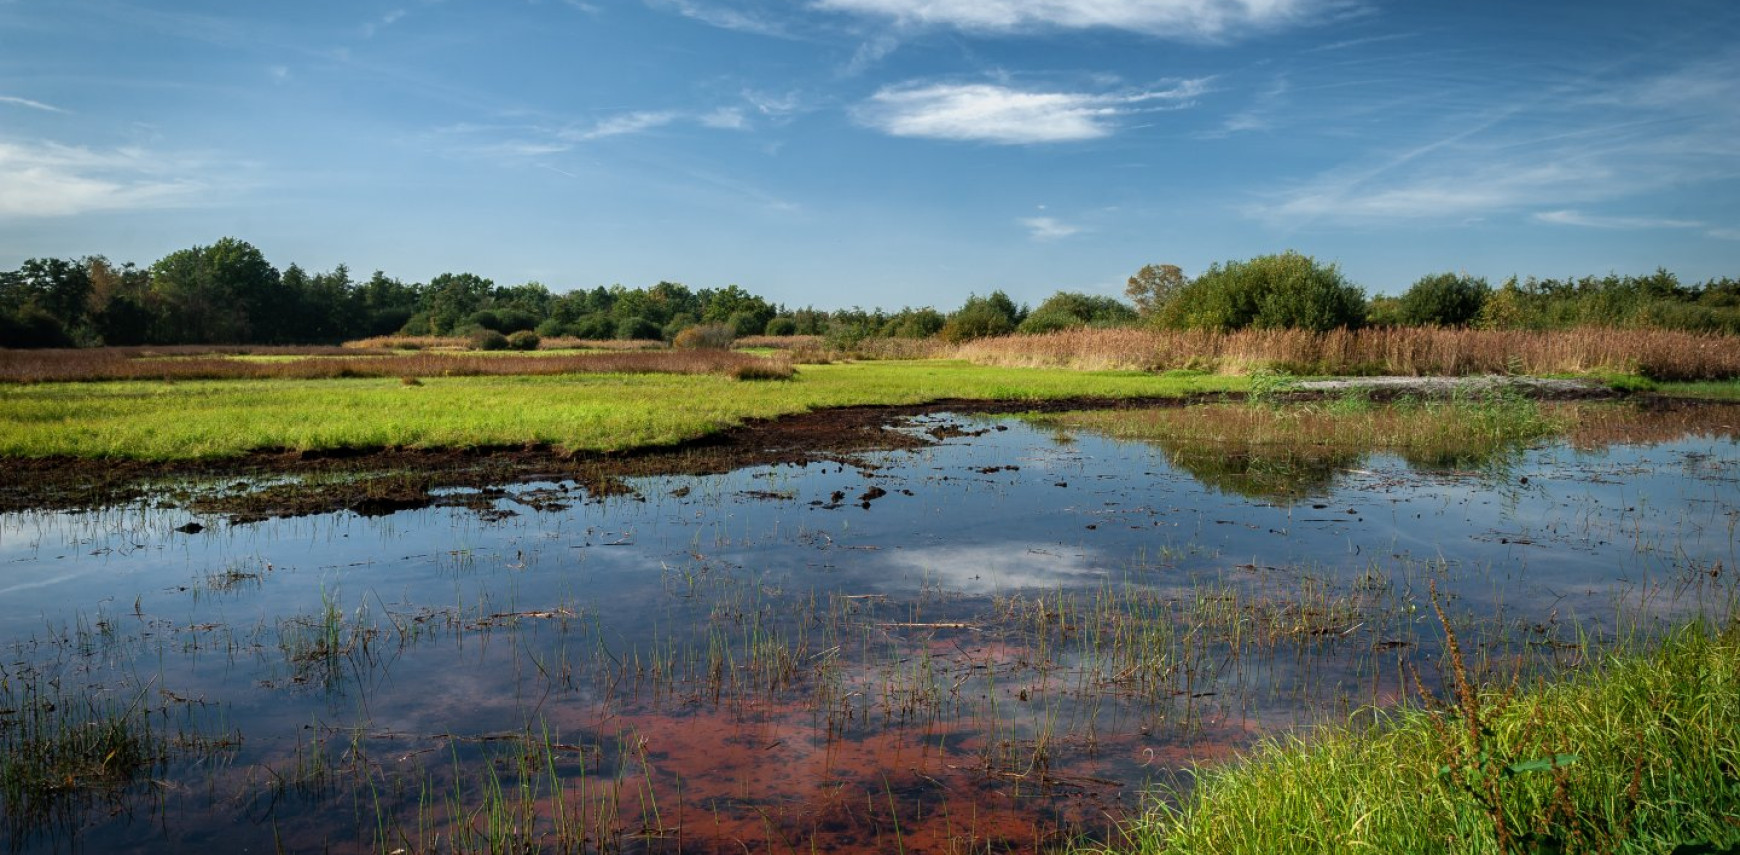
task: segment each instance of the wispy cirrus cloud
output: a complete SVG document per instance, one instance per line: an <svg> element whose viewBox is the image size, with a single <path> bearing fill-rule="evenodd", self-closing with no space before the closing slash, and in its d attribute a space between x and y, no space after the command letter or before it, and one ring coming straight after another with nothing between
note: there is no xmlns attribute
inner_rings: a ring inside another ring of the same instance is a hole
<svg viewBox="0 0 1740 855"><path fill-rule="evenodd" d="M188 176L200 174L198 165L138 149L129 148L102 150L45 142L0 142L0 218L46 218L71 216L88 212L155 209L185 206L193 203L208 189L207 185Z"/></svg>
<svg viewBox="0 0 1740 855"><path fill-rule="evenodd" d="M0 104L12 105L46 112L66 114L68 110L42 102L18 96L0 95Z"/></svg>
<svg viewBox="0 0 1740 855"><path fill-rule="evenodd" d="M1016 32L1043 29L1078 29L1101 28L1127 30L1155 36L1196 41L1220 41L1250 33L1298 25L1356 5L1342 0L813 0L813 8L888 20L904 26L931 26L983 32Z"/></svg>
<svg viewBox="0 0 1740 855"><path fill-rule="evenodd" d="M648 4L658 8L668 8L683 16L723 29L754 34L781 37L790 36L785 26L770 15L744 9L739 6L714 0L647 0Z"/></svg>
<svg viewBox="0 0 1740 855"><path fill-rule="evenodd" d="M1014 144L1056 143L1099 139L1115 133L1120 118L1148 110L1186 106L1206 89L1206 79L1180 81L1165 89L1111 94L1084 92L1032 91L991 84L909 84L884 88L852 111L856 121L893 136Z"/></svg>
<svg viewBox="0 0 1740 855"><path fill-rule="evenodd" d="M683 114L673 111L636 111L604 119L587 129L563 131L558 135L564 139L586 141L618 136L636 134L671 124L681 118Z"/></svg>
<svg viewBox="0 0 1740 855"><path fill-rule="evenodd" d="M1019 223L1029 230L1029 236L1033 239L1039 241L1050 241L1065 238L1081 232L1083 228L1062 221L1050 216L1039 216L1019 219Z"/></svg>
<svg viewBox="0 0 1740 855"><path fill-rule="evenodd" d="M407 15L407 11L402 8L391 10L377 19L363 24L361 30L364 38L372 38L380 31L395 24Z"/></svg>
<svg viewBox="0 0 1740 855"><path fill-rule="evenodd" d="M1649 75L1623 78L1594 73L1530 91L1454 93L1464 105L1434 118L1441 131L1387 149L1375 147L1278 192L1266 192L1245 213L1288 228L1325 223L1370 225L1405 221L1470 220L1496 214L1547 211L1530 217L1537 223L1607 228L1688 228L1714 236L1721 229L1690 221L1581 214L1582 209L1679 186L1731 180L1740 173L1740 151L1731 143L1740 133L1740 50Z"/></svg>
<svg viewBox="0 0 1740 855"><path fill-rule="evenodd" d="M1740 230L1715 226L1700 220L1645 216L1620 216L1591 214L1571 209L1536 212L1532 218L1537 222L1549 224L1588 228L1631 231L1648 230L1696 230L1710 237L1728 240L1740 239Z"/></svg>

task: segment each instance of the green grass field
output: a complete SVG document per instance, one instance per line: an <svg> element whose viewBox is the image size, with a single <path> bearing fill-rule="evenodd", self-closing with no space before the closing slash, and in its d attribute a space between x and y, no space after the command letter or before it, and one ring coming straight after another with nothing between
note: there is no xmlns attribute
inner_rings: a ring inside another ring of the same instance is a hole
<svg viewBox="0 0 1740 855"><path fill-rule="evenodd" d="M414 387L389 378L161 382L49 383L0 387L0 457L67 456L165 461L226 458L266 449L321 450L352 448L462 448L546 443L566 450L605 451L669 444L700 437L757 418L769 418L833 406L917 404L946 398L1040 400L1079 396L1114 397L1164 396L1245 389L1245 378L1209 376L1161 377L1139 372L987 367L954 360L804 365L792 381L745 382L714 375L622 374L531 376L427 377Z"/></svg>

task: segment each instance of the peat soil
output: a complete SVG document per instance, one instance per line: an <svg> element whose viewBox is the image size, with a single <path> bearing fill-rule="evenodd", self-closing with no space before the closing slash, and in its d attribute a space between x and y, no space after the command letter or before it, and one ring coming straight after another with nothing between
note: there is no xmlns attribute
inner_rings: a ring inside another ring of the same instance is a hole
<svg viewBox="0 0 1740 855"><path fill-rule="evenodd" d="M225 518L232 524L350 510L366 517L437 505L474 505L485 509L504 495L499 486L527 482L570 482L592 499L633 494L622 479L641 476L718 474L746 467L826 461L843 462L865 452L914 448L948 437L950 428L935 428L928 437L892 428L900 419L942 413L973 415L1180 407L1211 401L1240 401L1243 394L1218 393L1194 396L1115 398L1079 397L1045 400L939 400L919 405L842 407L755 421L686 442L614 452L572 452L544 444L498 447L438 448L349 448L311 451L269 450L218 460L165 462L65 457L13 458L0 461L0 512L85 509L140 502ZM1375 400L1407 394L1441 395L1462 387L1449 378L1356 378L1313 387L1301 385L1277 397L1282 402L1302 402L1341 395L1349 388L1365 388ZM1577 384L1513 384L1505 386L1531 397L1565 400L1614 397L1606 387ZM1633 397L1645 406L1669 408L1702 406L1702 401L1642 395ZM545 495L542 501L554 502L563 497Z"/></svg>

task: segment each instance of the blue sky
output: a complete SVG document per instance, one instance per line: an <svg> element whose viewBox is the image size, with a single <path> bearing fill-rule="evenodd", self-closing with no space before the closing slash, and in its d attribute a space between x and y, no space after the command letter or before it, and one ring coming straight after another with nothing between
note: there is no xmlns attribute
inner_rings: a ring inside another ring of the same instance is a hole
<svg viewBox="0 0 1740 855"><path fill-rule="evenodd" d="M1423 274L1456 269L1491 278L1646 272L1663 265L1689 280L1740 274L1740 5L1728 0L1529 2L1370 0L374 0L237 3L232 0L0 0L0 269L30 257L96 254L148 264L171 251L233 235L256 244L278 267L377 269L418 282L445 271L472 271L505 285L537 280L555 289L674 280L698 288L736 284L792 306L952 306L996 288L1035 303L1059 288L1117 295L1127 275L1148 262L1176 263L1192 276L1214 262L1294 249L1334 262L1370 293L1398 293Z"/></svg>

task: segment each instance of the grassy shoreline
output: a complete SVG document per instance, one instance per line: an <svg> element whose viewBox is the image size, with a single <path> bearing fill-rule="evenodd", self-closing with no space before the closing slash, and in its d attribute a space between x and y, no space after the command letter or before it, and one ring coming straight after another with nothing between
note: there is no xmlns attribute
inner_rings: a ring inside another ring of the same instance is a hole
<svg viewBox="0 0 1740 855"><path fill-rule="evenodd" d="M1241 761L1200 770L1194 788L1175 804L1160 802L1126 829L1126 843L1094 852L1240 853L1393 852L1727 852L1740 845L1740 624L1713 631L1699 624L1683 629L1651 653L1611 658L1577 678L1525 692L1502 688L1472 691L1463 699L1398 713L1367 729L1343 727L1267 742Z"/></svg>

